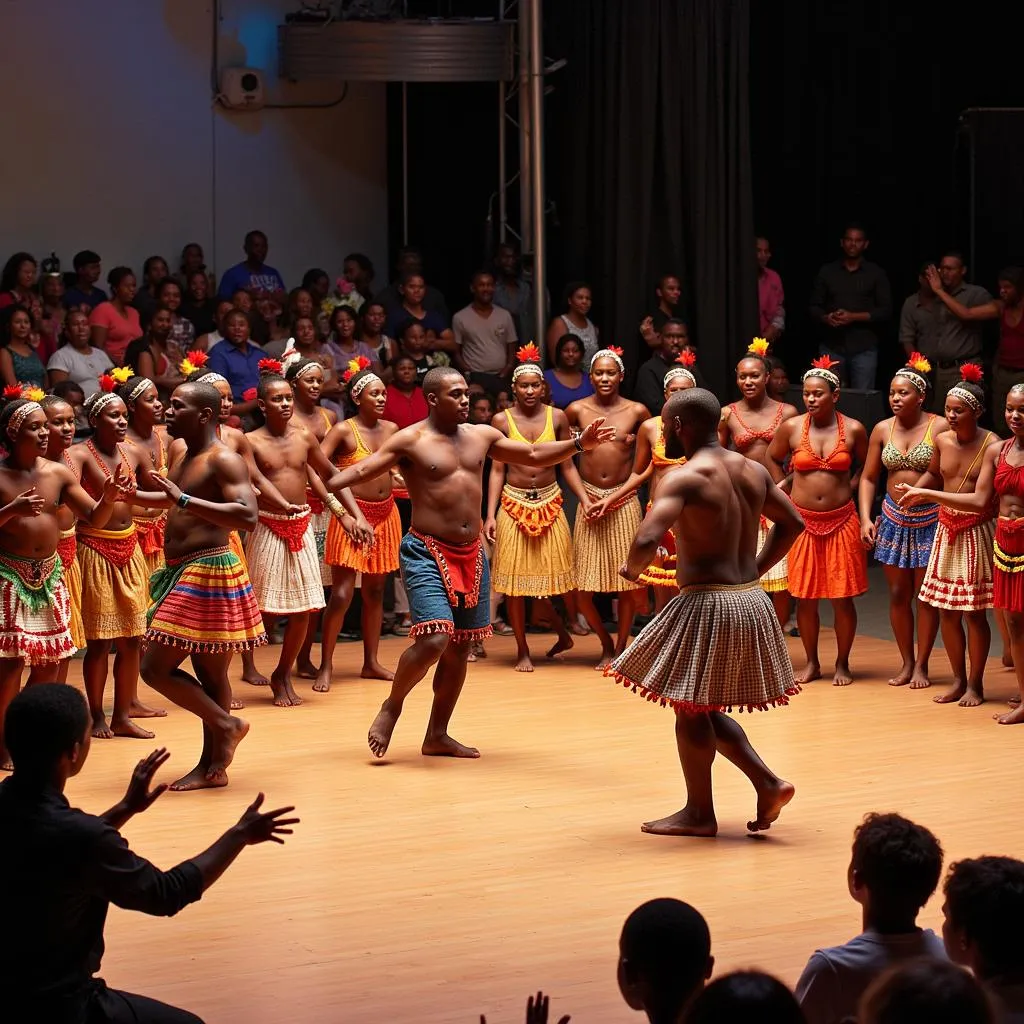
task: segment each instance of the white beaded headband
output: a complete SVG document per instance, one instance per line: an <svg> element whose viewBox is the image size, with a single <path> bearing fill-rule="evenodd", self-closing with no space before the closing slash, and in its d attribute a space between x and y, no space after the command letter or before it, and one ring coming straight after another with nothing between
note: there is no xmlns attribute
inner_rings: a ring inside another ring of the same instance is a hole
<svg viewBox="0 0 1024 1024"><path fill-rule="evenodd" d="M129 394L129 402L134 403L145 391L154 386L153 382L147 378L142 378Z"/></svg>
<svg viewBox="0 0 1024 1024"><path fill-rule="evenodd" d="M528 373L533 373L543 377L543 371L541 366L535 363L529 362L525 362L516 366L512 374L512 379L513 385L521 375Z"/></svg>
<svg viewBox="0 0 1024 1024"><path fill-rule="evenodd" d="M923 396L927 393L928 384L926 378L910 367L904 367L896 371L894 375L907 379L918 392Z"/></svg>
<svg viewBox="0 0 1024 1024"><path fill-rule="evenodd" d="M120 400L120 396L113 391L99 393L87 410L87 416L90 422L96 418L105 406L116 400Z"/></svg>
<svg viewBox="0 0 1024 1024"><path fill-rule="evenodd" d="M623 361L618 353L606 348L598 351L592 358L590 366L591 371L598 360L602 358L610 358L616 363L620 372L624 374L625 370Z"/></svg>
<svg viewBox="0 0 1024 1024"><path fill-rule="evenodd" d="M206 384L229 383L223 375L211 371L196 379L195 383L200 384Z"/></svg>
<svg viewBox="0 0 1024 1024"><path fill-rule="evenodd" d="M676 366L669 370L665 375L663 381L663 388L667 388L671 380L677 377L686 377L694 386L698 385L694 374L687 368L680 366Z"/></svg>
<svg viewBox="0 0 1024 1024"><path fill-rule="evenodd" d="M981 412L983 407L981 401L969 391L960 385L955 385L947 392L947 396L952 396L958 398L966 404L977 414Z"/></svg>
<svg viewBox="0 0 1024 1024"><path fill-rule="evenodd" d="M18 407L11 416L8 426L8 432L12 439L16 436L26 418L33 413L37 411L43 411L43 407L38 402L32 401L28 401L23 405Z"/></svg>
<svg viewBox="0 0 1024 1024"><path fill-rule="evenodd" d="M362 377L353 385L349 389L352 400L356 400L365 388L373 384L383 384L382 379L376 374L371 372Z"/></svg>

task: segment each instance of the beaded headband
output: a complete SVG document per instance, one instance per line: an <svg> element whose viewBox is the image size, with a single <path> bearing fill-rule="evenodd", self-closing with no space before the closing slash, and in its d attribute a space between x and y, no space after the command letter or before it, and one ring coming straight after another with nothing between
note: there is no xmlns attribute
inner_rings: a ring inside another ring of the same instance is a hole
<svg viewBox="0 0 1024 1024"><path fill-rule="evenodd" d="M13 439L17 434L26 418L33 413L37 411L43 411L42 405L35 401L27 401L24 405L20 406L11 416L8 426L8 430L9 436Z"/></svg>
<svg viewBox="0 0 1024 1024"><path fill-rule="evenodd" d="M960 370L962 382L955 385L947 391L947 396L952 396L961 400L977 414L983 410L983 402L962 385L967 382L979 384L983 378L983 371L980 365L968 362L961 365Z"/></svg>
<svg viewBox="0 0 1024 1024"><path fill-rule="evenodd" d="M206 384L229 383L223 375L215 372L210 372L205 374L196 380L195 383L200 384Z"/></svg>
<svg viewBox="0 0 1024 1024"><path fill-rule="evenodd" d="M842 384L837 374L831 371L831 367L837 365L837 361L831 360L830 356L824 355L813 361L811 368L802 375L802 382L812 377L819 377L829 383L834 390L838 390Z"/></svg>
<svg viewBox="0 0 1024 1024"><path fill-rule="evenodd" d="M663 380L663 388L667 388L670 382L677 377L684 377L690 381L693 386L697 387L697 382L693 373L684 367L680 366L675 366L666 373Z"/></svg>
<svg viewBox="0 0 1024 1024"><path fill-rule="evenodd" d="M513 371L511 379L513 384L524 374L529 373L538 374L543 380L543 370L540 364L541 354L535 343L531 342L518 348L516 354L518 364Z"/></svg>
<svg viewBox="0 0 1024 1024"><path fill-rule="evenodd" d="M154 386L152 381L147 378L142 378L129 395L129 402L134 403L145 391Z"/></svg>
<svg viewBox="0 0 1024 1024"><path fill-rule="evenodd" d="M624 363L621 357L623 349L612 346L599 350L592 358L590 366L591 371L598 360L602 358L611 358L617 365L620 373L625 373Z"/></svg>
<svg viewBox="0 0 1024 1024"><path fill-rule="evenodd" d="M929 385L925 375L931 371L932 367L928 359L918 352L911 352L907 365L897 370L894 376L903 377L911 383L921 396L925 396Z"/></svg>
<svg viewBox="0 0 1024 1024"><path fill-rule="evenodd" d="M373 384L383 384L382 380L376 373L367 373L365 376L360 378L355 384L350 387L349 392L352 399L356 400L365 388Z"/></svg>
<svg viewBox="0 0 1024 1024"><path fill-rule="evenodd" d="M298 379L309 373L322 368L318 362L310 361L295 373L293 379Z"/></svg>
<svg viewBox="0 0 1024 1024"><path fill-rule="evenodd" d="M113 392L98 393L94 400L87 410L87 418L92 423L102 410L104 408L113 401L119 400L119 396Z"/></svg>
<svg viewBox="0 0 1024 1024"><path fill-rule="evenodd" d="M1018 383L1010 387L1009 391L1017 393L1024 393L1024 383Z"/></svg>
<svg viewBox="0 0 1024 1024"><path fill-rule="evenodd" d="M947 393L947 397L951 396L959 399L971 408L976 414L981 412L983 407L981 402L977 397L960 385L954 385Z"/></svg>

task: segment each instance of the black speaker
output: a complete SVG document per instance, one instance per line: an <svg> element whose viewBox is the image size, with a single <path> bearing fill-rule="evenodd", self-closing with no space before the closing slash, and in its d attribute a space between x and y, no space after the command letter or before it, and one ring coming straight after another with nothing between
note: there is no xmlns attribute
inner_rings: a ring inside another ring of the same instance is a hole
<svg viewBox="0 0 1024 1024"><path fill-rule="evenodd" d="M841 389L838 410L843 414L861 422L869 434L877 423L891 415L884 392L877 390ZM805 411L802 387L790 387L786 395L786 401L794 406L801 412Z"/></svg>

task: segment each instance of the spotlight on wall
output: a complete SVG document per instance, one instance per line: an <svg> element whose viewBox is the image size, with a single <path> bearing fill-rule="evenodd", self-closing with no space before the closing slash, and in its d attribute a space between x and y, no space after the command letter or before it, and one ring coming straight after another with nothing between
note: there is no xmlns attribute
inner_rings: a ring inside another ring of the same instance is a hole
<svg viewBox="0 0 1024 1024"><path fill-rule="evenodd" d="M217 98L224 107L234 110L258 111L265 105L265 94L263 74L258 70L247 68L225 68L221 70L219 94Z"/></svg>

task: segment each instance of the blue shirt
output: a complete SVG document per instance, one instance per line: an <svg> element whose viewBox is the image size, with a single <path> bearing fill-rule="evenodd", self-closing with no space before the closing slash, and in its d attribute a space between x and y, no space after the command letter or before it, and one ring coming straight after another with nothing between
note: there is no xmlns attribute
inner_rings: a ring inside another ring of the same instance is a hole
<svg viewBox="0 0 1024 1024"><path fill-rule="evenodd" d="M107 296L100 288L92 287L88 293L82 291L76 285L66 289L62 302L67 309L76 309L86 304L91 310L107 300Z"/></svg>
<svg viewBox="0 0 1024 1024"><path fill-rule="evenodd" d="M388 313L385 329L387 335L394 338L398 338L398 330L407 320L414 320L421 324L425 331L432 330L438 335L448 328L448 323L436 312L429 310L424 306L425 313L422 318L415 317L403 307L393 310Z"/></svg>
<svg viewBox="0 0 1024 1024"><path fill-rule="evenodd" d="M225 377L231 386L233 398L238 402L242 402L244 391L258 386L259 378L258 363L266 356L261 350L247 342L243 351L228 340L222 340L213 346L209 353L208 369Z"/></svg>
<svg viewBox="0 0 1024 1024"><path fill-rule="evenodd" d="M565 409L573 402L590 396L594 394L593 384L589 376L585 372L581 376L581 384L576 388L569 388L558 380L553 369L549 369L543 374L549 385L551 396L551 404L560 409Z"/></svg>
<svg viewBox="0 0 1024 1024"><path fill-rule="evenodd" d="M218 291L218 296L225 299L230 299L234 293L240 290L250 290L272 292L285 290L283 279L276 269L264 263L259 269L254 272L244 261L228 269L222 277Z"/></svg>

